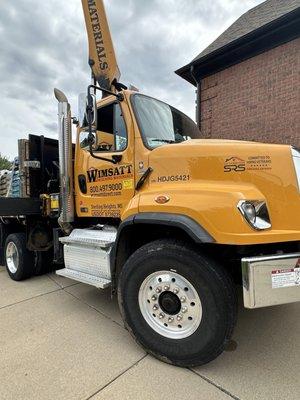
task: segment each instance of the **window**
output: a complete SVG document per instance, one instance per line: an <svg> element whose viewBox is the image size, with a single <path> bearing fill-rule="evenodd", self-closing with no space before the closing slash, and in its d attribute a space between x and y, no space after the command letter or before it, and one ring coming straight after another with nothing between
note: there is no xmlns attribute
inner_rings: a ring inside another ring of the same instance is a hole
<svg viewBox="0 0 300 400"><path fill-rule="evenodd" d="M98 109L97 120L97 151L123 151L127 146L127 135L125 123L123 117L121 108L118 103L114 103L107 106L102 107Z"/></svg>
<svg viewBox="0 0 300 400"><path fill-rule="evenodd" d="M126 149L127 145L127 132L120 105L117 103L113 103L103 107L98 108L97 115L97 129L95 137L95 142L93 145L93 151L122 151ZM80 140L79 138L81 148L88 148L88 132L82 131L80 134Z"/></svg>
<svg viewBox="0 0 300 400"><path fill-rule="evenodd" d="M200 138L200 131L194 122L187 116L173 107L163 102L147 96L137 94L133 96L133 103L135 114L137 118L145 144L150 148L154 148L165 144L182 142L191 138Z"/></svg>

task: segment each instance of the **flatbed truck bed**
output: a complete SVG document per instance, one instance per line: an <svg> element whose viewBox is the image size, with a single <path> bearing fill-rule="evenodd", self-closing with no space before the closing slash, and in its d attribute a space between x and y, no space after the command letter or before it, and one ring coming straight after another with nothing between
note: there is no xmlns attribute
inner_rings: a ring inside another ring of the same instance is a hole
<svg viewBox="0 0 300 400"><path fill-rule="evenodd" d="M12 217L17 217L35 215L41 215L42 205L42 201L38 198L22 198L8 197L0 198L0 218L3 217L7 218Z"/></svg>

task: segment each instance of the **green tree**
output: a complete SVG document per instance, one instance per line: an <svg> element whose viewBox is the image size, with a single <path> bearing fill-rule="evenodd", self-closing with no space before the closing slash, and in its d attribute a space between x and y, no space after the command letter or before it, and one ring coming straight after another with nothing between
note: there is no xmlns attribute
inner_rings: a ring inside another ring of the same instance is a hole
<svg viewBox="0 0 300 400"><path fill-rule="evenodd" d="M1 155L1 152L0 155L0 170L6 169L10 170L12 166L12 162L6 157Z"/></svg>

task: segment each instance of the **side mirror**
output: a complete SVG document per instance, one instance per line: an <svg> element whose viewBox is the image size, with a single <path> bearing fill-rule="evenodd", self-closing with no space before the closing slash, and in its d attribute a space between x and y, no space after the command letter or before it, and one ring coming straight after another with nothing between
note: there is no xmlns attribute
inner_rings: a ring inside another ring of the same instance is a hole
<svg viewBox="0 0 300 400"><path fill-rule="evenodd" d="M112 95L115 95L120 100L119 94L117 95L114 93L94 85L89 85L88 87L86 99L86 110L85 117L88 129L84 131L88 132L87 141L86 141L88 145L90 154L93 158L109 162L115 164L119 163L122 159L122 155L118 154L114 155L110 158L100 157L94 154L94 150L97 149L97 108L96 95L91 93L92 88L94 92L97 90L101 90ZM83 95L81 99L81 102L83 102Z"/></svg>
<svg viewBox="0 0 300 400"><path fill-rule="evenodd" d="M96 134L97 128L97 108L96 95L94 94L88 93L87 98L86 117L88 125L88 140L90 149L90 153L91 152L97 148L97 132Z"/></svg>
<svg viewBox="0 0 300 400"><path fill-rule="evenodd" d="M78 97L78 120L80 128L87 126L86 112L87 106L87 97L86 93L80 93Z"/></svg>
<svg viewBox="0 0 300 400"><path fill-rule="evenodd" d="M97 141L97 137L96 132L93 131L91 134L85 129L82 129L79 134L79 140L80 146L81 148L89 150L91 145L93 150L97 150L98 146Z"/></svg>
<svg viewBox="0 0 300 400"><path fill-rule="evenodd" d="M96 96L95 94L91 94L89 93L87 97L86 116L87 121L89 130L90 133L97 130L97 107Z"/></svg>
<svg viewBox="0 0 300 400"><path fill-rule="evenodd" d="M89 127L89 131L96 131L97 125L97 108L96 95L94 94L90 94L86 95L86 93L80 93L78 97L78 119L80 128L86 127L87 126Z"/></svg>

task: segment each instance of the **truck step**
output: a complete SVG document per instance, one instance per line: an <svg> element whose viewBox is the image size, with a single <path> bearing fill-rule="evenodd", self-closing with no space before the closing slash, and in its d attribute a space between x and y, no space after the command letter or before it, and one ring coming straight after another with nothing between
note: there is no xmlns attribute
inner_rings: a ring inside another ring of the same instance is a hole
<svg viewBox="0 0 300 400"><path fill-rule="evenodd" d="M114 244L116 237L116 229L113 227L104 227L100 230L84 229L74 229L69 236L60 238L60 241L64 244L74 245L79 246L88 247L109 248Z"/></svg>
<svg viewBox="0 0 300 400"><path fill-rule="evenodd" d="M111 282L111 252L116 239L117 231L113 226L98 226L97 229L74 229L69 236L60 238L60 240L63 244L64 258L64 262L65 268L57 271L57 274L63 276L88 284L101 288L107 287Z"/></svg>
<svg viewBox="0 0 300 400"><path fill-rule="evenodd" d="M109 286L110 286L111 282L110 280L92 275L87 274L79 271L73 270L66 268L59 270L56 271L56 274L64 277L72 279L79 282L87 284L103 289Z"/></svg>

